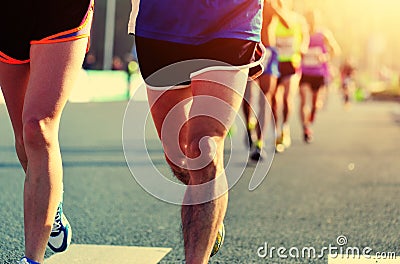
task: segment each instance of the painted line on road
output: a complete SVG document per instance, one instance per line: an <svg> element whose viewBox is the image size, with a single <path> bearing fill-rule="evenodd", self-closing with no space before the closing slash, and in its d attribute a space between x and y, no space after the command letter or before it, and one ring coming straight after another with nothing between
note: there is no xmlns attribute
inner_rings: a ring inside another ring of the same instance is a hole
<svg viewBox="0 0 400 264"><path fill-rule="evenodd" d="M171 248L144 247L126 246L95 245L94 245L72 244L66 252L52 255L50 258L46 259L45 264L86 264L90 263L105 264L156 264L170 252Z"/></svg>

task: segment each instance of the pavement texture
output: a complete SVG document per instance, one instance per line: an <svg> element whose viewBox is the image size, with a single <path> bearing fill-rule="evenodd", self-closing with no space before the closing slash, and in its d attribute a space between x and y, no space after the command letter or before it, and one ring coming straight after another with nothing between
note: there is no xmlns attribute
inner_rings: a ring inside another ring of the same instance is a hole
<svg viewBox="0 0 400 264"><path fill-rule="evenodd" d="M345 236L348 246L373 249L371 253L380 252L394 252L400 256L400 129L398 104L383 102L366 102L354 104L347 110L340 104L337 93L332 93L326 106L319 114L314 127L315 141L311 144L305 144L302 140L296 104L292 116L292 147L275 157L266 179L255 191L249 191L248 186L254 165L247 166L241 179L230 192L229 204L225 222L226 234L224 246L210 263L327 263L327 255L318 258L279 258L276 253L271 256L259 256L267 243L269 248L314 247L318 250L329 245L337 246L339 236ZM60 130L60 139L63 157L65 178L64 211L73 227L73 248L88 245L99 245L99 254L104 253L103 246L173 248L159 263L182 263L184 257L180 218L180 207L159 200L144 191L133 178L125 161L122 143L122 125L126 102L70 104L65 109ZM4 106L0 107L0 263L13 263L23 255L23 213L22 208L23 174L14 152L11 128ZM155 144L153 150L159 170L169 172L162 158L161 149ZM243 142L244 134L239 127L232 139L234 144L243 147L243 155L247 155ZM138 263L138 256L131 256L131 263ZM50 259L55 258L49 250L45 256ZM110 260L103 263L126 263ZM144 124L137 124L140 129Z"/></svg>

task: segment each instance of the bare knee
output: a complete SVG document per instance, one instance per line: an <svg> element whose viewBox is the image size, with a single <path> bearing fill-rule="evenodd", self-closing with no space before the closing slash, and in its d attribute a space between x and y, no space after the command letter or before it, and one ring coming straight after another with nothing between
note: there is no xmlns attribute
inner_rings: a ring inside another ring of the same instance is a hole
<svg viewBox="0 0 400 264"><path fill-rule="evenodd" d="M214 157L216 152L217 144L217 138L213 136L214 137L206 136L195 136L189 139L187 151L187 156L192 159L201 158L208 159L210 162Z"/></svg>
<svg viewBox="0 0 400 264"><path fill-rule="evenodd" d="M223 154L221 150L223 149L222 142L223 144L223 134L218 136L208 137L209 136L201 137L195 137L189 141L188 148L188 156L189 158L188 163L190 171L190 184L200 184L205 183L214 179L218 176L219 171L223 170L223 162L222 158Z"/></svg>
<svg viewBox="0 0 400 264"><path fill-rule="evenodd" d="M49 119L45 119L29 118L24 121L23 126L23 137L22 144L26 150L26 148L35 149L39 149L46 148L57 142L57 134L54 128L54 122Z"/></svg>

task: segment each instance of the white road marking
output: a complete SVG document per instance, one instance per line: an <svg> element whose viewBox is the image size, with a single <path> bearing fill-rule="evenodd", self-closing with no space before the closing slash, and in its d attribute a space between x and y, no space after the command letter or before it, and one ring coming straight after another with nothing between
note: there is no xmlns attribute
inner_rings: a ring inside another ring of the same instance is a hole
<svg viewBox="0 0 400 264"><path fill-rule="evenodd" d="M142 247L128 246L92 245L72 244L66 252L52 255L50 258L46 259L45 264L88 264L92 263L101 264L156 264L171 251L171 248Z"/></svg>

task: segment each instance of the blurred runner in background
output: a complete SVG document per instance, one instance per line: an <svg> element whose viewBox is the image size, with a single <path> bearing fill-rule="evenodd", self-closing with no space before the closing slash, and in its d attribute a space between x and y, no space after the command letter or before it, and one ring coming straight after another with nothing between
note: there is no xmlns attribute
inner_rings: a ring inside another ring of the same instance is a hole
<svg viewBox="0 0 400 264"><path fill-rule="evenodd" d="M302 76L300 82L300 113L303 131L303 135L305 143L310 143L313 139L313 132L310 126L313 124L318 109L322 107L322 98L320 98L322 90L326 88L326 85L330 77L329 66L329 62L333 56L337 56L340 52L340 48L332 33L328 29L320 27L320 19L318 11L308 11L305 16L309 27L310 37L309 49L302 59ZM307 106L307 97L310 93L311 97L311 111Z"/></svg>
<svg viewBox="0 0 400 264"><path fill-rule="evenodd" d="M301 74L301 61L302 57L307 51L309 43L309 35L307 23L303 16L293 11L293 0L277 0L280 4L287 12L287 20L290 27L286 28L282 23L278 23L275 34L276 34L276 41L278 52L279 67L280 75L278 79L278 86L272 98L272 110L274 114L277 130L276 149L279 153L283 151L291 145L291 141L289 120L292 104L292 100L291 95L293 90L297 90L299 86L299 82ZM280 87L284 88L283 89L282 107L278 107L279 100L277 94ZM282 115L277 111L282 108Z"/></svg>
<svg viewBox="0 0 400 264"><path fill-rule="evenodd" d="M269 57L268 62L262 75L258 77L256 81L261 89L260 96L258 103L258 113L256 121L252 115L252 110L251 106L252 102L252 88L254 85L254 81L248 81L242 106L247 128L247 132L245 142L253 151L251 152L250 157L254 162L262 159L262 152L266 128L269 119L266 102L268 102L271 106L271 97L275 92L277 81L280 75L279 70L278 52L276 48L276 30L279 22L287 28L289 28L285 18L285 11L278 0L270 0L265 2L263 14L263 23L261 36L262 42L269 52ZM254 133L256 131L256 139L253 141Z"/></svg>

